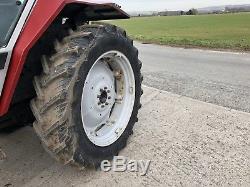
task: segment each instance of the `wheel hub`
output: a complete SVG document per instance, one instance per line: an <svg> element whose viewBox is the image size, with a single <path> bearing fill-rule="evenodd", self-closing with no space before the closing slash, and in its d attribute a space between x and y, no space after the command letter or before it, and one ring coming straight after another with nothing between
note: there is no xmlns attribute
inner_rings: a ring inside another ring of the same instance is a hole
<svg viewBox="0 0 250 187"><path fill-rule="evenodd" d="M107 99L107 92L104 90L102 90L101 93L101 95L99 95L99 99L101 104L102 104L106 103Z"/></svg>
<svg viewBox="0 0 250 187"><path fill-rule="evenodd" d="M98 105L106 105L106 106L110 104L111 98L112 98L110 93L111 91L106 87L100 89L100 93L101 94L97 95L97 97L99 100Z"/></svg>

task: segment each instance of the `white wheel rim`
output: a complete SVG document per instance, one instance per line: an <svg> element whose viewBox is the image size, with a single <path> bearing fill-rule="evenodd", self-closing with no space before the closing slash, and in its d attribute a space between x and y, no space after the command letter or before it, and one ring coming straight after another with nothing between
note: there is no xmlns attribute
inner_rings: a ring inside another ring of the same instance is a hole
<svg viewBox="0 0 250 187"><path fill-rule="evenodd" d="M84 131L91 142L98 146L103 147L111 145L118 140L125 130L128 124L133 111L135 99L135 80L133 70L127 57L119 51L109 51L98 58L90 70L87 76L83 90L81 104L81 114Z"/></svg>

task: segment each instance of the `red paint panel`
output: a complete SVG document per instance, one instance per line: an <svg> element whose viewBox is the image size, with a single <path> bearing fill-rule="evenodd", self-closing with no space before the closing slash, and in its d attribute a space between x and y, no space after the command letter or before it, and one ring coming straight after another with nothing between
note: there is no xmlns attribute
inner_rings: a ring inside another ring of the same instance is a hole
<svg viewBox="0 0 250 187"><path fill-rule="evenodd" d="M16 87L26 59L29 51L46 30L52 22L60 12L67 4L72 3L80 3L92 5L104 4L112 7L120 12L126 16L126 14L112 3L106 3L102 1L92 0L93 1L83 0L50 0L52 1L44 0L37 0L37 1L31 13L30 17L29 17L23 30L19 37L19 38L13 51L12 57L6 78L2 94L0 101L0 116L6 114L8 110Z"/></svg>

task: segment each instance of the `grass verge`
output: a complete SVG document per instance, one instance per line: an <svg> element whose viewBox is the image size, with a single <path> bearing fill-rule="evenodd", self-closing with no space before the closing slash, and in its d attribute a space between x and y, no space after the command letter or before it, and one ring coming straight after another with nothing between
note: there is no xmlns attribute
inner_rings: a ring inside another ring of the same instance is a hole
<svg viewBox="0 0 250 187"><path fill-rule="evenodd" d="M128 31L129 35L134 39L144 42L174 46L195 47L239 50L250 51L250 13L240 13L238 14L208 15L188 16L177 16L155 17L146 17L132 18L129 20L117 20L111 21L111 23L121 27Z"/></svg>

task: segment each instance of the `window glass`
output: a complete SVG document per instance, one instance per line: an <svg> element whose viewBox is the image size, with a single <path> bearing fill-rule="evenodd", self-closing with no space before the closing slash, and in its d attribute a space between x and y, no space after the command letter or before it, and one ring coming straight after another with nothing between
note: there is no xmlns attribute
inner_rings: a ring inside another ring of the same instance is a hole
<svg viewBox="0 0 250 187"><path fill-rule="evenodd" d="M27 1L28 0L22 0L18 1L14 0L0 0L0 47L6 46L14 29L18 20Z"/></svg>

